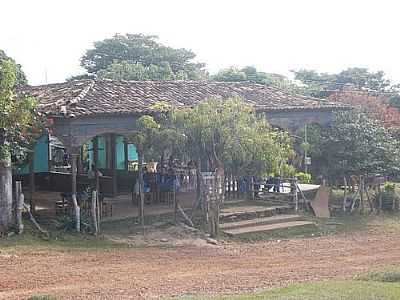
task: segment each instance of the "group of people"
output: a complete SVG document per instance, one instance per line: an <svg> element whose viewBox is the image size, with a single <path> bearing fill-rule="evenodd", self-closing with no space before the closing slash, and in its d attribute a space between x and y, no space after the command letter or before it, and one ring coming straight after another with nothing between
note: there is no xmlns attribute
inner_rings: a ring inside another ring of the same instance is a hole
<svg viewBox="0 0 400 300"><path fill-rule="evenodd" d="M179 192L181 185L180 179L173 168L165 169L166 168L155 169L148 166L145 166L142 173L143 191L146 194L154 193L160 195L166 192ZM134 187L134 192L138 197L139 193L139 180L136 180Z"/></svg>

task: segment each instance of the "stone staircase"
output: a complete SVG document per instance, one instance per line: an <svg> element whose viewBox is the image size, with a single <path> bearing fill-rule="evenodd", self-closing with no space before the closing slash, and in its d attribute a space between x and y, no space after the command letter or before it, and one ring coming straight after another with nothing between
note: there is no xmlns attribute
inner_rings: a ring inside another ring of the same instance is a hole
<svg viewBox="0 0 400 300"><path fill-rule="evenodd" d="M293 208L289 205L276 205L272 206L252 205L242 205L238 206L234 206L223 208L220 214L220 228L226 235L235 236L252 233L266 232L281 229L285 229L297 227L314 226L316 223L304 220L302 216L293 213Z"/></svg>

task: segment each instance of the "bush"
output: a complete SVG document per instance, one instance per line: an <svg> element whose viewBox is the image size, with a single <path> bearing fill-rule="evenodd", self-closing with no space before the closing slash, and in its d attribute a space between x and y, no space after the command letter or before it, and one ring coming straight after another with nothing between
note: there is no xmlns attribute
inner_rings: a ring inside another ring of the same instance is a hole
<svg viewBox="0 0 400 300"><path fill-rule="evenodd" d="M382 209L385 210L392 210L393 208L393 203L396 199L395 188L395 183L391 182L385 182L384 187L380 192L375 195L374 200L376 208L379 206L379 198L382 197Z"/></svg>
<svg viewBox="0 0 400 300"><path fill-rule="evenodd" d="M281 172L282 176L286 178L291 178L295 176L296 172L296 170L292 165L284 164L282 167Z"/></svg>
<svg viewBox="0 0 400 300"><path fill-rule="evenodd" d="M393 182L387 181L384 185L384 190L387 191L394 191L395 189L395 183Z"/></svg>
<svg viewBox="0 0 400 300"><path fill-rule="evenodd" d="M299 172L295 174L295 177L298 179L299 183L311 183L311 174L302 172Z"/></svg>

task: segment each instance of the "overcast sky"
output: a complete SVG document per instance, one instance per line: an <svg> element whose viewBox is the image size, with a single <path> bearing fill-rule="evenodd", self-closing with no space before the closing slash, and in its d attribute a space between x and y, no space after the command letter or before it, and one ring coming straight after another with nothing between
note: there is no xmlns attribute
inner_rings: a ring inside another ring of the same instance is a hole
<svg viewBox="0 0 400 300"><path fill-rule="evenodd" d="M183 47L193 50L197 55L198 61L205 62L211 72L233 65L239 66L252 65L263 71L279 73L287 75L291 69L307 68L327 72L337 72L348 67L360 66L383 71L395 82L400 82L400 0L372 0L249 0L245 1L225 0L140 0L1 0L0 35L0 48L22 65L31 84L41 84L46 82L46 69L48 83L60 82L69 77L83 72L79 65L79 59L87 49L92 47L94 41L110 37L116 33L141 33L158 35L162 43L174 47Z"/></svg>

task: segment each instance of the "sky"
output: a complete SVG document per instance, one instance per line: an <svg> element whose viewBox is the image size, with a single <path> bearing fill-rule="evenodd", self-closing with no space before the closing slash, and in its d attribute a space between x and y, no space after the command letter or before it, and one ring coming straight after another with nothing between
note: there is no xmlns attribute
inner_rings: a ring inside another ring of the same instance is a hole
<svg viewBox="0 0 400 300"><path fill-rule="evenodd" d="M374 71L383 70L392 81L400 83L400 53L399 20L400 1L394 0L346 0L198 0L58 0L1 0L0 27L0 48L22 65L30 84L36 85L63 81L70 76L85 73L79 64L79 60L86 50L93 47L93 42L110 37L116 33L138 33L158 35L161 42L169 46L190 49L197 53L197 61L205 63L211 74L222 68L251 65L262 71L289 75L290 71L303 68L332 73L351 67L366 67Z"/></svg>

